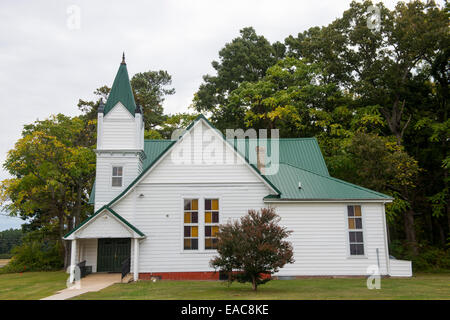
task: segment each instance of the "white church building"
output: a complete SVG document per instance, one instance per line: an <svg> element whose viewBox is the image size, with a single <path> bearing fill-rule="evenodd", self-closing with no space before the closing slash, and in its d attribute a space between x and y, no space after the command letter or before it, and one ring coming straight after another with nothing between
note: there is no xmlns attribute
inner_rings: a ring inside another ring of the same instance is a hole
<svg viewBox="0 0 450 320"><path fill-rule="evenodd" d="M66 235L64 239L71 242L71 265L84 261L95 272L120 272L126 263L135 280L156 277L163 279L219 279L219 273L215 273L208 263L216 254L217 241L215 237L220 224L245 216L249 209L259 210L264 207L273 207L281 218L280 224L292 232L288 239L293 246L295 263L286 265L275 276L279 277L310 276L366 276L376 265L381 275L396 276L412 276L411 262L398 260L389 256L385 212L385 204L394 200L389 196L334 178L330 176L316 138L269 139L265 141L254 139L227 139L203 116L199 116L183 133L171 140L145 140L142 109L135 103L125 61L122 61L105 105L101 105L98 111L96 177L90 200L94 207L92 215Z"/></svg>

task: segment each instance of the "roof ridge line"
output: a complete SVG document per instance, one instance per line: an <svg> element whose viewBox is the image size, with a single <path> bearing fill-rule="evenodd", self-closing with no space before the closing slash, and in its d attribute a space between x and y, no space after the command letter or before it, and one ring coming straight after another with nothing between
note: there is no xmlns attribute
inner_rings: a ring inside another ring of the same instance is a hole
<svg viewBox="0 0 450 320"><path fill-rule="evenodd" d="M292 138L278 138L276 139L283 140L317 140L317 138L315 137L304 137L294 138L290 137ZM244 140L258 140L261 138L238 138L234 137L231 139L237 138L235 139ZM273 138L263 138L269 140ZM231 140L229 139L228 139L226 140Z"/></svg>
<svg viewBox="0 0 450 320"><path fill-rule="evenodd" d="M315 172L302 168L292 165L293 164L283 163L285 164L292 167L314 174L318 176L332 180L342 184L348 185L374 194L393 199L393 198L389 196L379 192L360 186L343 180L330 176L324 176Z"/></svg>

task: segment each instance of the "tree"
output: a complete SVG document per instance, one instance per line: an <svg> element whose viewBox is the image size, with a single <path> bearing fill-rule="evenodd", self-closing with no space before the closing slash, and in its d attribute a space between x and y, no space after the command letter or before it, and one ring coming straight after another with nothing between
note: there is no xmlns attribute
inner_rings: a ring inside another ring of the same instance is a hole
<svg viewBox="0 0 450 320"><path fill-rule="evenodd" d="M16 246L12 249L12 259L6 266L0 269L0 273L15 273L27 271L41 271L60 270L63 266L63 250L61 250L62 245L60 241L54 241L45 228L44 228L30 232L24 234L20 244Z"/></svg>
<svg viewBox="0 0 450 320"><path fill-rule="evenodd" d="M11 215L31 220L29 224L32 230L47 228L49 235L53 235L53 240L61 242L64 234L80 223L87 215L92 208L88 205L88 194L91 188L95 174L95 155L93 151L93 146L86 145L90 141L86 129L85 121L78 117L71 118L61 114L42 121L38 121L25 127L22 133L22 138L17 141L14 148L8 152L7 158L3 166L13 177L2 181L0 185L0 205L4 205ZM67 244L63 241L67 265L70 250Z"/></svg>
<svg viewBox="0 0 450 320"><path fill-rule="evenodd" d="M272 44L263 36L257 35L255 31L251 26L240 30L240 36L228 43L219 51L220 60L211 62L218 75L207 75L203 76L204 83L202 83L194 97L193 103L194 109L198 112L212 112L212 121L219 119L233 123L238 117L229 110L223 107L227 105L229 94L238 87L240 83L247 81L251 82L260 80L265 74L267 69L284 56L285 46L279 42Z"/></svg>
<svg viewBox="0 0 450 320"><path fill-rule="evenodd" d="M10 254L13 248L16 246L20 245L22 241L23 234L22 230L18 229L14 229L10 228L12 229L1 231L0 232L0 256L8 254Z"/></svg>
<svg viewBox="0 0 450 320"><path fill-rule="evenodd" d="M349 138L341 141L342 145L339 153L327 158L328 166L330 173L334 176L353 183L390 195L394 197L393 203L387 205L386 211L388 222L393 223L398 215L402 215L404 224L403 229L406 235L407 244L412 251L417 253L415 234L408 234L414 226L410 219L413 201L412 196L420 169L416 160L409 155L402 146L397 145L394 137L388 138L381 137L375 134L361 132L357 132Z"/></svg>
<svg viewBox="0 0 450 320"><path fill-rule="evenodd" d="M321 62L329 75L328 80L348 89L359 97L360 106L380 104L380 110L386 121L387 127L395 137L398 144L402 143L405 132L409 127L414 109L414 89L422 80L420 71L431 66L441 48L443 43L448 43L449 38L447 13L436 5L434 1L423 2L417 0L406 3L399 2L392 12L381 3L375 4L380 8L381 18L380 31L368 29L367 22L370 17L369 6L374 5L371 1L352 2L350 8L328 26L321 28L316 27L299 34L297 38L291 36L286 39L287 54L299 58L306 58L313 62Z"/></svg>
<svg viewBox="0 0 450 320"><path fill-rule="evenodd" d="M171 75L167 73L167 71L160 70L158 71L149 71L135 74L130 81L135 97L136 103L140 105L143 109L143 115L146 130L150 130L163 123L166 117L163 113L163 108L162 104L165 100L164 96L175 94L175 88L169 88L172 82Z"/></svg>
<svg viewBox="0 0 450 320"><path fill-rule="evenodd" d="M238 221L220 226L218 236L218 256L212 259L210 263L213 267L229 274L231 282L235 279L241 282L251 282L253 290L257 291L257 286L271 280L267 276L276 272L287 263L294 263L292 245L284 240L291 232L278 225L280 218L275 212L274 208L264 208L259 212L250 209L247 215L243 217ZM232 271L238 271L234 275Z"/></svg>
<svg viewBox="0 0 450 320"><path fill-rule="evenodd" d="M182 129L186 128L189 124L197 118L198 114L182 113L178 113L171 115L166 115L164 121L156 128L145 131L145 139L170 139L173 132L177 129Z"/></svg>
<svg viewBox="0 0 450 320"><path fill-rule="evenodd" d="M231 92L228 103L224 109L233 111L243 123L242 128L267 129L278 128L282 137L313 136L321 133L330 128L332 120L331 114L340 106L346 104L346 99L337 86L331 83L324 83L320 65L293 58L286 58L279 61L267 70L265 76L256 82L242 82L238 88ZM226 123L222 119L215 121L219 128L223 128Z"/></svg>

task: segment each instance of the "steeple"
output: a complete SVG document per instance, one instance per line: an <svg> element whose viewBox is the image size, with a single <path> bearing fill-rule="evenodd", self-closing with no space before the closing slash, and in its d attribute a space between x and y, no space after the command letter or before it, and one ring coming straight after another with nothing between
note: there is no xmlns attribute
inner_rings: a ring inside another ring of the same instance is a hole
<svg viewBox="0 0 450 320"><path fill-rule="evenodd" d="M133 94L128 74L127 67L125 60L125 56L123 52L122 60L117 73L107 100L106 104L104 108L104 116L120 101L130 113L134 116L136 109L136 105Z"/></svg>
<svg viewBox="0 0 450 320"><path fill-rule="evenodd" d="M99 102L97 117L97 141L96 156L95 209L96 210L109 202L121 192L141 173L146 156L144 152L144 126L142 108L136 104L129 78L124 53L105 105L101 99Z"/></svg>

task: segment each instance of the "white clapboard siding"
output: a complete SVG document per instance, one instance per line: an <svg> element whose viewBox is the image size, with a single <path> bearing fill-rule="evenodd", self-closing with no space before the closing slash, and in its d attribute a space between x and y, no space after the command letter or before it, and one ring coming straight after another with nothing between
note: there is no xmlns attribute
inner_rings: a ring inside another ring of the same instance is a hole
<svg viewBox="0 0 450 320"><path fill-rule="evenodd" d="M293 246L295 263L287 265L277 274L281 276L296 275L366 275L368 267L374 265L379 266L381 274L388 274L386 260L386 251L384 238L383 215L382 204L370 203L362 205L363 223L366 257L353 257L349 255L349 251L347 223L347 211L346 204L340 203L295 204L291 203L272 205L281 217L281 224L293 232L289 238Z"/></svg>
<svg viewBox="0 0 450 320"><path fill-rule="evenodd" d="M119 102L113 109L109 111L103 119L102 145L102 149L138 149L137 142L138 140L135 119L123 105Z"/></svg>
<svg viewBox="0 0 450 320"><path fill-rule="evenodd" d="M113 199L121 192L134 180L141 170L141 162L138 154L128 154L124 155L119 153L108 154L110 153L102 153L97 155L96 179L95 202L95 206L94 210L96 211L104 205L108 203ZM123 166L123 183L122 187L112 187L112 166Z"/></svg>
<svg viewBox="0 0 450 320"><path fill-rule="evenodd" d="M143 123L140 115L134 117L120 102L103 117L99 117L99 123L98 142L96 174L95 199L95 206L94 210L96 211L104 205L108 203L127 187L142 171L142 160L138 150L143 150ZM123 166L123 183L122 187L112 187L112 166Z"/></svg>
<svg viewBox="0 0 450 320"><path fill-rule="evenodd" d="M412 262L410 261L402 260L390 259L390 276L395 277L411 277L412 275Z"/></svg>
<svg viewBox="0 0 450 320"><path fill-rule="evenodd" d="M182 251L183 214L181 203L182 196L203 197L220 197L220 222L224 223L233 219L237 219L247 213L247 209L259 209L265 206L261 199L267 194L267 186L256 184L228 186L168 185L148 184L138 186L136 191L112 207L131 222L148 237L141 241L139 272L167 272L212 271L209 262L215 253L203 252L194 253ZM348 233L346 223L346 205L341 203L313 204L290 204L276 205L277 212L282 218L280 223L293 232L289 238L294 248L295 263L285 266L277 275L281 276L294 275L367 275L367 267L380 264L380 274L387 274L381 204L362 204L364 223L366 258L351 258L348 253ZM378 247L378 260L376 251Z"/></svg>
<svg viewBox="0 0 450 320"><path fill-rule="evenodd" d="M89 221L87 225L82 227L81 229L77 231L77 238L123 238L132 237L133 235L129 230L110 213L105 211L96 216L93 221Z"/></svg>
<svg viewBox="0 0 450 320"><path fill-rule="evenodd" d="M185 136L183 140L170 151L161 163L152 169L152 173L143 180L142 183L217 183L256 182L261 180L242 158L237 157L235 151L229 147L222 137L214 133L200 120L195 127Z"/></svg>
<svg viewBox="0 0 450 320"><path fill-rule="evenodd" d="M263 197L268 194L268 189L263 183L254 183L230 186L206 185L170 185L148 184L138 186L136 192L130 194L123 200L114 205L113 209L129 221L148 237L141 241L140 247L139 268L140 272L213 271L209 266L209 261L215 254L202 251L198 253L182 251L183 219L182 200L184 196L201 199L204 197L219 198L220 212L220 222L226 222L231 219L236 219L246 214L248 209L259 209L264 207ZM199 212L199 221L203 221L203 216ZM143 197L138 196L143 193Z"/></svg>
<svg viewBox="0 0 450 320"><path fill-rule="evenodd" d="M78 242L77 249L78 247L79 256L78 261L80 262L85 260L86 262L86 266L92 266L92 272L96 272L97 262L97 251L98 239L79 239Z"/></svg>

